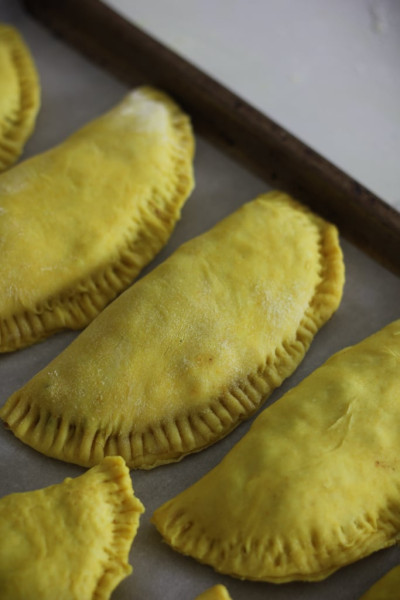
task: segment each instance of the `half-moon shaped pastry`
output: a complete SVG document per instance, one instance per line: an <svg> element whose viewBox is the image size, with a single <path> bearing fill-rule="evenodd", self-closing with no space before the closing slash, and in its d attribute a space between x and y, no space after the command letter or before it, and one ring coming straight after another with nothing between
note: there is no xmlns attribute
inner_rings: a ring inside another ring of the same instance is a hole
<svg viewBox="0 0 400 600"><path fill-rule="evenodd" d="M240 578L278 583L294 580L321 580L341 567L400 540L400 474L399 463L400 441L400 319L359 344L335 354L327 362L257 417L249 431L215 468L195 484L154 512L153 521L167 542L175 549L213 567L218 571Z"/></svg>
<svg viewBox="0 0 400 600"><path fill-rule="evenodd" d="M47 455L84 465L96 464L106 455L121 454L131 467L149 468L180 459L213 443L254 412L262 402L299 364L319 327L330 317L339 304L343 282L343 265L336 229L281 193L269 193L247 204L206 233L186 243L169 258L115 301L60 355L8 400L0 415L18 438Z"/></svg>
<svg viewBox="0 0 400 600"><path fill-rule="evenodd" d="M129 551L139 524L139 518L144 509L140 501L134 496L129 472L121 457L108 457L100 464L76 479L67 479L61 484L30 492L12 494L0 499L0 587L2 600L53 600L58 597L70 600L107 600L120 581L129 575L132 569L128 562Z"/></svg>
<svg viewBox="0 0 400 600"><path fill-rule="evenodd" d="M77 329L86 326L117 293L127 287L140 271L166 243L179 216L181 208L192 188L193 137L187 116L164 94L150 88L140 88L130 94L113 110L87 125L54 149L28 160L0 175L0 277L2 293L0 297L0 352L15 350L39 340L58 330L68 328Z"/></svg>
<svg viewBox="0 0 400 600"><path fill-rule="evenodd" d="M359 600L398 600L400 593L400 566L396 566L387 573L372 586Z"/></svg>
<svg viewBox="0 0 400 600"><path fill-rule="evenodd" d="M30 52L17 30L11 26L0 23L0 157L0 171L4 170L17 160L21 153L26 142L33 130L40 103L40 86L37 72Z"/></svg>
<svg viewBox="0 0 400 600"><path fill-rule="evenodd" d="M195 600L232 600L226 587L220 584L218 584L208 589L196 597Z"/></svg>

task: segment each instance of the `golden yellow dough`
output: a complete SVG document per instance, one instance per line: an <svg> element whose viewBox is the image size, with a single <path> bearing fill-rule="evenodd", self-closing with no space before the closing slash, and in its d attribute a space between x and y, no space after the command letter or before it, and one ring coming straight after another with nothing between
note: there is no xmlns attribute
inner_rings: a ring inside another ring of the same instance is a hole
<svg viewBox="0 0 400 600"><path fill-rule="evenodd" d="M17 30L11 26L0 23L0 157L0 171L4 170L17 160L23 149L25 143L32 133L40 103L40 86L37 72L30 52Z"/></svg>
<svg viewBox="0 0 400 600"><path fill-rule="evenodd" d="M129 551L139 524L139 518L144 509L140 501L134 496L129 472L121 457L108 457L100 464L76 479L66 479L63 483L32 492L11 494L0 500L0 594L2 600L106 600L120 581L129 575L132 569L128 562Z"/></svg>
<svg viewBox="0 0 400 600"><path fill-rule="evenodd" d="M299 364L319 327L329 318L339 304L343 283L343 265L336 229L311 213L285 195L275 191L245 205L206 233L185 244L163 263L119 297L60 355L8 400L0 415L18 438L47 455L84 465L96 464L107 454L121 454L131 467L149 468L178 459L213 443L254 412L260 404Z"/></svg>
<svg viewBox="0 0 400 600"><path fill-rule="evenodd" d="M156 510L152 520L167 542L175 549L232 576L278 583L294 580L321 580L337 569L382 548L392 545L400 539L400 319L357 345L339 352L297 386L257 417L249 431L215 468L195 484Z"/></svg>
<svg viewBox="0 0 400 600"><path fill-rule="evenodd" d="M123 101L108 113L90 123L53 149L24 162L0 175L0 277L2 293L0 297L0 351L5 352L25 346L64 328L82 328L98 314L104 306L131 282L167 241L180 214L181 207L192 188L193 137L187 116L165 94L150 88L139 88L125 97Z"/></svg>
<svg viewBox="0 0 400 600"><path fill-rule="evenodd" d="M220 584L218 584L207 590L196 597L195 600L232 600L226 587Z"/></svg>
<svg viewBox="0 0 400 600"><path fill-rule="evenodd" d="M399 600L400 596L400 566L397 566L389 571L389 572L374 584L359 600Z"/></svg>

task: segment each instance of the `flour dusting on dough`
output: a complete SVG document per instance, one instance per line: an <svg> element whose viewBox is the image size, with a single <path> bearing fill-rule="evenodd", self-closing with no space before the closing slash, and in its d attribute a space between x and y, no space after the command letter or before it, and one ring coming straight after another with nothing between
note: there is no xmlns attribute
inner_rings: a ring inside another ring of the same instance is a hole
<svg viewBox="0 0 400 600"><path fill-rule="evenodd" d="M2 175L2 180L0 184L0 194L16 194L22 191L27 185L30 179L27 175L27 169L20 168L17 170L12 170L8 173ZM6 212L4 208L0 206L0 214L4 214Z"/></svg>
<svg viewBox="0 0 400 600"><path fill-rule="evenodd" d="M144 92L137 90L129 94L117 109L119 115L123 116L124 120L132 114L132 121L125 125L138 132L144 132L162 134L168 134L168 111L164 105L149 98Z"/></svg>

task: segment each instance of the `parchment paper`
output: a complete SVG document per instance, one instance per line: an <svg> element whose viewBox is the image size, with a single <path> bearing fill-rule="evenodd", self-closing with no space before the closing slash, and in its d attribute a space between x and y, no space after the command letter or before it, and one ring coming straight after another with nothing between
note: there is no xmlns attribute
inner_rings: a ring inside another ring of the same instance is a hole
<svg viewBox="0 0 400 600"><path fill-rule="evenodd" d="M195 481L215 465L244 434L251 424L250 420L241 425L225 439L201 453L187 457L182 462L157 468L149 472L134 471L132 475L135 492L147 508L131 551L132 575L122 583L112 595L113 600L190 600L208 587L220 582L227 586L234 600L295 599L354 600L382 574L400 560L400 552L395 548L380 552L342 570L320 583L300 583L277 585L241 581L217 574L210 568L178 554L164 544L149 520L154 509ZM63 140L67 135L117 102L128 89L79 55L27 16L22 8L11 0L0 0L0 19L18 27L31 47L40 73L42 86L42 106L34 135L28 143L24 157L36 154ZM342 240L347 271L345 290L341 307L331 320L319 333L300 367L272 396L268 403L275 401L337 350L357 342L400 316L400 280L370 259L346 241ZM198 138L195 165L197 188L183 210L183 215L169 243L148 270L165 258L184 241L209 228L221 218L268 188L264 182L256 178L203 140ZM0 425L0 496L19 491L26 491L60 482L67 476L77 476L83 472L82 468L45 457L26 446ZM25 350L0 356L0 404L4 403L10 394L21 386L71 342L77 333L65 332Z"/></svg>

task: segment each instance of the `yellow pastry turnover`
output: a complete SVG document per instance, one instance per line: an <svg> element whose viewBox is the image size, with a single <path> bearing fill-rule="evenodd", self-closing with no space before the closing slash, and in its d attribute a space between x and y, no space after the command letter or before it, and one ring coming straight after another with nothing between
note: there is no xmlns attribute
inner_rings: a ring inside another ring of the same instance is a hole
<svg viewBox="0 0 400 600"><path fill-rule="evenodd" d="M254 412L260 404L299 364L317 330L331 315L339 304L343 282L343 263L335 228L314 215L285 195L276 192L264 195L244 206L206 233L181 246L172 256L120 296L60 355L10 398L0 412L1 417L18 438L47 455L84 465L97 464L105 455L121 454L131 467L149 468L176 460L213 443Z"/></svg>
<svg viewBox="0 0 400 600"><path fill-rule="evenodd" d="M400 566L397 566L392 569L372 586L359 600L399 600L400 594Z"/></svg>
<svg viewBox="0 0 400 600"><path fill-rule="evenodd" d="M159 508L153 515L153 521L167 542L175 549L232 576L278 583L294 580L321 580L339 568L382 548L392 545L400 539L400 319L359 344L335 354L327 362L257 417L249 431L215 468L195 484Z"/></svg>
<svg viewBox="0 0 400 600"><path fill-rule="evenodd" d="M207 590L196 597L195 600L232 600L226 587L220 584L218 584Z"/></svg>
<svg viewBox="0 0 400 600"><path fill-rule="evenodd" d="M11 494L0 500L0 589L2 600L53 600L57 598L68 600L106 600L119 582L132 572L127 560L130 548L139 524L139 518L144 509L139 500L134 496L128 469L120 457L107 457L103 462L76 479L66 479L63 483L31 492Z"/></svg>
<svg viewBox="0 0 400 600"><path fill-rule="evenodd" d="M131 93L114 109L90 123L53 149L24 162L0 175L0 278L3 292L0 298L0 351L6 352L28 345L64 328L81 329L98 314L104 306L129 284L167 241L180 214L181 208L193 186L192 168L193 138L188 118L170 98L152 88L139 88Z"/></svg>
<svg viewBox="0 0 400 600"><path fill-rule="evenodd" d="M31 54L22 38L16 29L8 25L0 24L0 162L0 171L4 170L17 160L21 153L25 143L32 133L40 103L40 86L37 72Z"/></svg>

